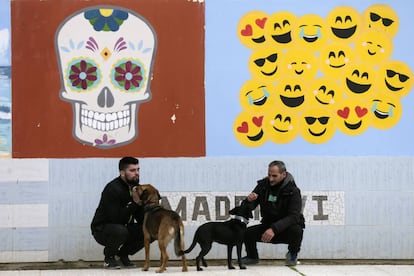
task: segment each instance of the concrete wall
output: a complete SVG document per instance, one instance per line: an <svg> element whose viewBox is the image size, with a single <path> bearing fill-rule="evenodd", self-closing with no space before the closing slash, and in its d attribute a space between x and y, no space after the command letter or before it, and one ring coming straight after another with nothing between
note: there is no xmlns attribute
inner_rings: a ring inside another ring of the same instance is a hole
<svg viewBox="0 0 414 276"><path fill-rule="evenodd" d="M288 169L294 176L304 199L304 212L307 223L300 258L343 259L414 259L414 158L408 157L271 157L204 158L141 158L141 183L151 183L158 187L164 199L176 210L179 199L185 198L187 204L185 217L186 235L186 245L190 244L196 227L207 220L225 219L226 202L233 206L235 197L247 194L254 186L256 180L267 174L267 164L274 159L282 159L287 163ZM89 226L104 185L117 175L117 158L92 158L88 159L0 159L0 262L13 262L99 260L103 258L102 247L93 240ZM285 245L259 245L260 258L282 258L287 249ZM224 245L215 244L206 258L213 259L227 257ZM151 255L154 260L159 258L158 246L153 243ZM197 246L187 257L192 258L200 251ZM143 259L143 252L139 252L132 259ZM176 259L171 245L169 249L171 259ZM205 199L202 203L207 205L196 205L197 198Z"/></svg>

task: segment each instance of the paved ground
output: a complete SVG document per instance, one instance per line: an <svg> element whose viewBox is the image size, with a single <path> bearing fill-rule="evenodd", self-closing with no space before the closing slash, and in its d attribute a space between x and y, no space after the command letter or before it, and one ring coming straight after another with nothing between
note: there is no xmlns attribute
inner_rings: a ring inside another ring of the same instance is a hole
<svg viewBox="0 0 414 276"><path fill-rule="evenodd" d="M352 276L414 276L414 260L396 261L362 261L354 260L352 261L329 261L325 262L317 261L304 261L295 267L285 267L281 261L261 261L259 265L250 266L245 270L236 269L234 270L228 270L224 262L218 261L206 268L201 272L197 272L193 262L189 261L189 272L184 274L188 276L218 276L220 275L231 276L235 275L240 276L256 275L255 276L324 276L341 276L345 275ZM61 276L72 275L81 276L120 275L124 276L129 275L154 275L158 264L152 263L149 272L141 272L142 263L137 263L137 268L130 269L108 270L101 268L101 263L86 263L82 262L70 263L65 263L56 263L32 264L0 264L0 276ZM164 275L184 275L178 263L172 262L168 268Z"/></svg>
<svg viewBox="0 0 414 276"><path fill-rule="evenodd" d="M277 276L338 276L342 275L363 276L409 276L414 275L414 266L406 265L400 265L396 266L392 265L331 265L327 266L317 265L300 265L295 268L291 268L282 266L260 266L249 267L247 270L229 270L224 266L217 266L209 267L201 272L197 272L193 266L188 272L184 274L179 267L171 267L162 275L166 275L209 276L231 276L235 275L240 276L248 276L252 275L259 276L264 276L268 275ZM155 268L151 268L148 272L142 272L139 267L134 269L116 270L94 269L37 270L4 271L0 271L1 276L59 276L72 275L81 276L120 275L124 276L129 275L155 275Z"/></svg>

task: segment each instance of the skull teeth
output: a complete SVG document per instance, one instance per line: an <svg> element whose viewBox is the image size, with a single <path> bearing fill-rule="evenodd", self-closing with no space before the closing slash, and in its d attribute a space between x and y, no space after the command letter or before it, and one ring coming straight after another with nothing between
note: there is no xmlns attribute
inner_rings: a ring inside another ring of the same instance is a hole
<svg viewBox="0 0 414 276"><path fill-rule="evenodd" d="M81 122L82 126L90 127L96 130L104 131L108 131L115 130L122 127L129 126L131 118L130 117L130 110L128 109L122 111L114 112L103 113L101 112L97 112L83 108L81 110Z"/></svg>

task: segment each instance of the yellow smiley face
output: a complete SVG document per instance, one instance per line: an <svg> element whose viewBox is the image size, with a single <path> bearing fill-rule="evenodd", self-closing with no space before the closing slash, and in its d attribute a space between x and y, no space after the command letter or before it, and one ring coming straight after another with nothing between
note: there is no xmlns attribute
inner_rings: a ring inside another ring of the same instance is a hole
<svg viewBox="0 0 414 276"><path fill-rule="evenodd" d="M355 51L360 59L361 61L377 65L384 61L388 60L391 56L393 51L393 44L391 38L383 32L370 30L361 34L356 40L355 45Z"/></svg>
<svg viewBox="0 0 414 276"><path fill-rule="evenodd" d="M374 68L370 65L366 63L356 62L358 63L353 63L348 66L344 72L342 79L343 79L343 84L344 90L349 97L368 98L374 91L374 82L376 81L375 72Z"/></svg>
<svg viewBox="0 0 414 276"><path fill-rule="evenodd" d="M272 111L268 112L264 117L264 130L269 140L277 144L285 144L290 142L294 140L298 135L299 131L298 122L298 118L295 112L286 108L277 108Z"/></svg>
<svg viewBox="0 0 414 276"><path fill-rule="evenodd" d="M304 140L310 143L317 144L321 144L326 142L330 140L334 135L336 130L332 116L332 109L328 109L320 107L311 107L303 112L300 117L300 132Z"/></svg>
<svg viewBox="0 0 414 276"><path fill-rule="evenodd" d="M399 100L399 98L385 93L376 93L371 100L371 104L372 122L372 126L379 129L383 130L388 129L396 125L400 119L402 114L402 106Z"/></svg>
<svg viewBox="0 0 414 276"><path fill-rule="evenodd" d="M377 81L381 91L387 91L387 93L393 96L402 97L406 96L410 92L413 85L413 74L409 66L403 62L394 60L386 62L379 68L377 76L378 76Z"/></svg>
<svg viewBox="0 0 414 276"><path fill-rule="evenodd" d="M277 104L290 109L297 111L302 110L305 104L305 96L307 93L306 88L305 81L300 78L296 77L297 78L285 78L280 80L276 86L276 98Z"/></svg>
<svg viewBox="0 0 414 276"><path fill-rule="evenodd" d="M265 35L265 28L266 22L268 18L268 14L264 12L260 11L251 11L246 14L240 18L237 29L238 37L240 41L244 46L248 48L253 49L261 47L265 44L266 40Z"/></svg>
<svg viewBox="0 0 414 276"><path fill-rule="evenodd" d="M321 71L324 75L332 78L339 79L342 75L344 71L347 67L347 65L355 61L355 57L354 52L351 47L344 43L336 42L338 43L331 43L323 48L319 56L319 63Z"/></svg>
<svg viewBox="0 0 414 276"><path fill-rule="evenodd" d="M399 18L396 12L390 6L383 4L376 4L368 7L363 13L363 20L365 28L380 31L386 33L393 38L398 31L399 27Z"/></svg>
<svg viewBox="0 0 414 276"><path fill-rule="evenodd" d="M265 34L267 41L272 41L272 47L275 47L283 49L291 47L293 45L292 40L292 29L295 23L297 16L293 13L285 11L280 11L270 15L266 23Z"/></svg>
<svg viewBox="0 0 414 276"><path fill-rule="evenodd" d="M311 83L310 87L311 87L308 99L309 99L308 104L313 107L322 107L329 108L335 106L335 104L343 98L344 92L342 88L337 81L331 78L327 77L321 77L316 79Z"/></svg>
<svg viewBox="0 0 414 276"><path fill-rule="evenodd" d="M352 42L359 33L362 27L361 25L362 20L360 15L358 11L352 7L348 6L338 6L329 12L326 19L327 25L330 31L330 38L336 41L347 42L347 43Z"/></svg>
<svg viewBox="0 0 414 276"><path fill-rule="evenodd" d="M248 68L252 76L252 77L264 82L273 82L277 80L279 74L280 52L274 48L268 47L262 47L264 48L257 49L252 53L248 62Z"/></svg>
<svg viewBox="0 0 414 276"><path fill-rule="evenodd" d="M243 145L250 147L257 147L263 145L267 139L265 133L263 129L263 114L257 114L249 112L241 112L237 117L234 122L233 127L233 132L237 140Z"/></svg>
<svg viewBox="0 0 414 276"><path fill-rule="evenodd" d="M295 26L292 31L293 37L293 41L300 47L304 47L310 50L316 51L320 49L320 47L326 45L328 34L328 32L324 18L318 15L314 14L307 14L298 18Z"/></svg>
<svg viewBox="0 0 414 276"><path fill-rule="evenodd" d="M253 79L244 83L240 91L239 95L240 103L244 111L249 111L259 113L264 113L275 105L275 87L270 83L264 83L259 81L255 79Z"/></svg>
<svg viewBox="0 0 414 276"><path fill-rule="evenodd" d="M346 134L351 135L358 135L362 133L367 130L371 123L371 114L369 111L368 101L366 101L349 98L350 99L344 99L342 102L338 103L335 115L336 122L335 124L338 130Z"/></svg>
<svg viewBox="0 0 414 276"><path fill-rule="evenodd" d="M281 69L282 70L280 74L286 77L298 77L304 80L309 80L313 79L316 75L318 71L318 65L317 60L313 52L307 51L306 49L292 48L283 55Z"/></svg>

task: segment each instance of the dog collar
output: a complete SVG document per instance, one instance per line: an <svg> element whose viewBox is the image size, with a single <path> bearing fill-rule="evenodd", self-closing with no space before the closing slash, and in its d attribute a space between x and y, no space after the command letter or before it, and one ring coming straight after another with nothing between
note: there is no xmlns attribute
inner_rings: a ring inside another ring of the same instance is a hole
<svg viewBox="0 0 414 276"><path fill-rule="evenodd" d="M249 220L250 219L247 219L241 216L236 215L234 218L241 221L242 222L246 224L248 224Z"/></svg>

